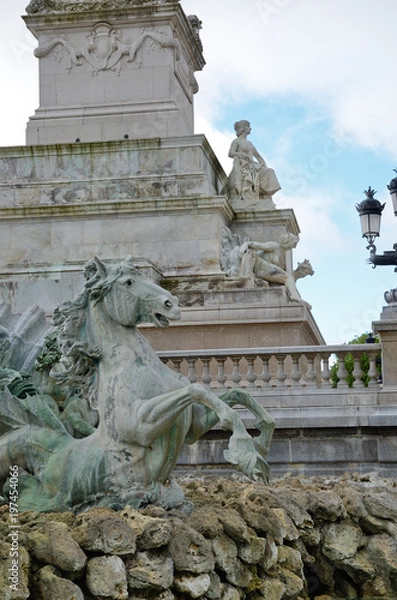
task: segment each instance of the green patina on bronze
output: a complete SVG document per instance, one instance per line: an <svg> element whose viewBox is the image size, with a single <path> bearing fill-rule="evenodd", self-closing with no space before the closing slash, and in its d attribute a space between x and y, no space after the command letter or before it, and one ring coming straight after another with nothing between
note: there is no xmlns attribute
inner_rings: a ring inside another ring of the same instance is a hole
<svg viewBox="0 0 397 600"><path fill-rule="evenodd" d="M8 374L0 391L0 479L6 501L10 466L20 467L19 509L43 511L80 511L93 506L107 506L118 509L128 504L137 508L154 502L166 508L184 504L183 492L171 477L183 443L193 443L218 422L232 433L224 458L252 479L268 481L269 469L266 459L275 422L245 390L234 389L219 397L199 384L193 384L164 365L137 328L138 323L149 323L165 328L171 320L181 318L177 298L145 278L135 267L131 258L106 266L96 258L85 265L86 284L81 294L71 302L64 302L54 313L55 330L47 338L46 349L39 355L38 370L52 367L51 376L58 384L68 389L68 397L60 414L53 396L40 395L15 398L7 384L14 373ZM248 434L237 412L232 407L236 404L243 405L253 413L260 435L254 439Z"/></svg>

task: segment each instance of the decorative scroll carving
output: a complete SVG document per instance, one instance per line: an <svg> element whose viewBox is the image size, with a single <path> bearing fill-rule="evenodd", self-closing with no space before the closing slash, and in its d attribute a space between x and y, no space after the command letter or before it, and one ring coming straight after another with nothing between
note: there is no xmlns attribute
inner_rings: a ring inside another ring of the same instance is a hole
<svg viewBox="0 0 397 600"><path fill-rule="evenodd" d="M200 31L202 28L202 21L196 16L198 15L188 15L187 18L189 22L193 32L193 34L199 46L201 51L203 50L203 45L201 41L200 35Z"/></svg>
<svg viewBox="0 0 397 600"><path fill-rule="evenodd" d="M27 14L36 14L52 12L78 12L109 9L128 8L138 6L174 4L180 0L91 0L44 0L31 0L26 9Z"/></svg>
<svg viewBox="0 0 397 600"><path fill-rule="evenodd" d="M93 29L85 46L79 49L74 48L63 35L55 37L46 44L42 45L33 52L37 58L42 58L48 55L57 45L61 45L65 48L69 55L71 60L71 66L81 66L86 60L93 68L95 73L108 70L120 70L120 61L123 56L127 56L127 62L133 62L138 52L148 38L164 48L172 49L175 53L176 62L180 60L180 53L179 42L175 39L168 36L162 32L150 30L142 33L135 43L129 45L122 42L120 38L121 32L108 23L100 22Z"/></svg>

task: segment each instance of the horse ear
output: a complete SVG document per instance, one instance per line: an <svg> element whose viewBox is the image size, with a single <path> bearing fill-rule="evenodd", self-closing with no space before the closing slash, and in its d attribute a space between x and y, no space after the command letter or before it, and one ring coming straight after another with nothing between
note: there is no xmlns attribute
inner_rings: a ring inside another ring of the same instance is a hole
<svg viewBox="0 0 397 600"><path fill-rule="evenodd" d="M107 276L107 270L106 266L99 258L95 256L94 259L95 264L98 272L101 277L104 278Z"/></svg>
<svg viewBox="0 0 397 600"><path fill-rule="evenodd" d="M130 266L134 268L136 268L134 263L134 259L132 255L128 255L124 261L126 263Z"/></svg>

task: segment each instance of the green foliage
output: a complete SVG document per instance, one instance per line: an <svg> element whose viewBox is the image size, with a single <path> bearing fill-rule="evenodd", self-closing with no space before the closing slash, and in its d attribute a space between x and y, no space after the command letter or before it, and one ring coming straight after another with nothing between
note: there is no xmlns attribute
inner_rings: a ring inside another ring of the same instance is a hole
<svg viewBox="0 0 397 600"><path fill-rule="evenodd" d="M354 364L354 359L352 354L346 354L344 361L344 365L348 374L346 380L350 389L353 385L355 380L353 376ZM363 375L361 379L365 387L368 387L369 379L368 373L369 369L369 358L367 354L363 353L360 358L360 365ZM340 380L337 375L339 368L339 359L337 359L331 370L331 375L332 387L335 388ZM356 336L348 344L362 344L367 343L368 338L373 334L367 332ZM375 335L373 343L379 343L379 337ZM380 374L380 367L377 367Z"/></svg>

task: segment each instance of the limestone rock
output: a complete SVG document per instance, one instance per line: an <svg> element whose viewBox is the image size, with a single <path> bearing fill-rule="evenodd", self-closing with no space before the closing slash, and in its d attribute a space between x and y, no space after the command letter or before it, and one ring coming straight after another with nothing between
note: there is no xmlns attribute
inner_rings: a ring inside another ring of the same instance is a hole
<svg viewBox="0 0 397 600"><path fill-rule="evenodd" d="M272 508L273 513L275 514L280 521L283 531L283 539L290 541L297 540L300 534L297 528L288 514L285 509L281 508Z"/></svg>
<svg viewBox="0 0 397 600"><path fill-rule="evenodd" d="M197 576L183 575L175 577L174 585L176 590L184 594L188 594L192 598L198 598L202 596L209 590L211 583L210 577L208 573L204 573Z"/></svg>
<svg viewBox="0 0 397 600"><path fill-rule="evenodd" d="M277 561L283 568L287 569L295 574L301 578L303 571L303 564L301 554L296 550L290 547L286 546L281 546L277 548L278 552L278 556Z"/></svg>
<svg viewBox="0 0 397 600"><path fill-rule="evenodd" d="M262 538L257 536L253 530L251 530L251 534L249 542L244 543L240 545L238 551L238 555L245 563L252 564L258 564L265 555L267 544L266 538Z"/></svg>
<svg viewBox="0 0 397 600"><path fill-rule="evenodd" d="M336 521L337 519L346 517L347 513L342 500L338 494L331 490L308 490L296 492L297 500L304 505L306 509L313 517L331 521Z"/></svg>
<svg viewBox="0 0 397 600"><path fill-rule="evenodd" d="M25 548L19 545L17 550L18 554L16 558L13 553L13 548L11 544L2 541L0 545L0 598L3 600L24 600L30 597L29 586L29 565L30 561L29 556ZM11 562L17 560L17 564Z"/></svg>
<svg viewBox="0 0 397 600"><path fill-rule="evenodd" d="M134 553L136 549L136 537L134 531L130 528L125 520L113 511L105 508L106 509L93 509L86 513L81 514L76 520L75 526L72 531L73 539L86 551L93 551L105 554L116 554L121 555Z"/></svg>
<svg viewBox="0 0 397 600"><path fill-rule="evenodd" d="M238 550L236 545L233 540L224 534L212 540L212 546L215 556L217 566L224 572L229 583L243 588L247 588L252 578L252 574L242 562L237 558Z"/></svg>
<svg viewBox="0 0 397 600"><path fill-rule="evenodd" d="M370 558L366 550L362 550L354 556L343 561L343 568L348 574L354 582L360 584L367 581L375 576L376 572L375 567Z"/></svg>
<svg viewBox="0 0 397 600"><path fill-rule="evenodd" d="M269 579L271 578L262 580L260 588L258 592L262 595L258 597L268 600L282 600L286 591L286 587L284 583L276 579Z"/></svg>
<svg viewBox="0 0 397 600"><path fill-rule="evenodd" d="M95 557L89 560L87 564L86 583L89 590L93 595L102 598L112 600L128 600L127 579L126 569L122 559L117 556L105 556Z"/></svg>
<svg viewBox="0 0 397 600"><path fill-rule="evenodd" d="M169 521L163 518L147 516L129 506L128 506L122 511L121 515L128 523L131 529L135 532L137 545L138 549L147 549L159 548L168 544L172 530L172 523Z"/></svg>
<svg viewBox="0 0 397 600"><path fill-rule="evenodd" d="M45 566L36 573L36 584L41 600L53 600L57 599L68 600L84 600L84 596L80 588L70 580L59 577L56 573L56 569L52 566Z"/></svg>
<svg viewBox="0 0 397 600"><path fill-rule="evenodd" d="M174 568L173 561L169 558L161 554L150 551L145 552L137 552L135 556L126 561L128 585L132 590L149 591L162 591L172 586L174 579Z"/></svg>
<svg viewBox="0 0 397 600"><path fill-rule="evenodd" d="M359 547L363 545L363 535L360 528L350 523L342 522L340 523L333 523L326 527L324 533L323 547L322 548L324 554L329 558L331 562L338 562L351 557L357 553Z"/></svg>
<svg viewBox="0 0 397 600"><path fill-rule="evenodd" d="M270 508L263 506L258 506L249 501L244 502L238 501L235 506L241 516L246 522L248 526L256 531L258 535L262 536L268 533L272 535L277 544L282 544L284 532L281 521L277 516Z"/></svg>
<svg viewBox="0 0 397 600"><path fill-rule="evenodd" d="M180 521L174 521L173 533L170 541L168 545L168 552L175 565L175 570L181 572L189 572L193 574L199 574L208 572L213 570L215 566L215 561L212 552L210 542L192 528Z"/></svg>
<svg viewBox="0 0 397 600"><path fill-rule="evenodd" d="M342 499L347 512L352 518L358 519L366 516L368 512L366 508L363 500L362 493L357 489L349 485L339 484L341 485L336 486L335 490Z"/></svg>
<svg viewBox="0 0 397 600"><path fill-rule="evenodd" d="M204 506L193 510L187 522L189 526L190 526L206 538L211 539L223 533L223 526L218 517L216 510L209 506Z"/></svg>
<svg viewBox="0 0 397 600"><path fill-rule="evenodd" d="M209 573L210 581L210 586L206 593L206 597L210 600L218 600L220 599L224 589L224 585L223 585L219 576L215 571Z"/></svg>
<svg viewBox="0 0 397 600"><path fill-rule="evenodd" d="M218 509L217 514L219 519L223 526L224 531L229 537L238 542L248 542L250 539L250 535L248 529L247 523L245 521L236 510L230 508L226 508L221 510Z"/></svg>
<svg viewBox="0 0 397 600"><path fill-rule="evenodd" d="M260 566L265 572L270 570L276 565L278 558L278 549L272 536L268 535L266 538L266 546L265 553L263 557L260 562Z"/></svg>
<svg viewBox="0 0 397 600"><path fill-rule="evenodd" d="M385 488L378 491L369 490L364 494L363 499L364 504L367 510L371 515L385 519L390 519L397 522L397 491L393 491Z"/></svg>
<svg viewBox="0 0 397 600"><path fill-rule="evenodd" d="M226 584L224 588L224 591L221 597L221 600L240 600L240 595L238 591L233 587L227 584Z"/></svg>
<svg viewBox="0 0 397 600"><path fill-rule="evenodd" d="M277 570L280 581L284 584L285 588L285 592L284 593L287 598L291 597L295 597L303 590L304 584L303 579L287 569L280 567Z"/></svg>
<svg viewBox="0 0 397 600"><path fill-rule="evenodd" d="M397 575L397 541L385 533L384 534L376 535L370 537L366 550L369 558L376 567L379 572L395 575Z"/></svg>
<svg viewBox="0 0 397 600"><path fill-rule="evenodd" d="M70 534L66 524L52 521L45 524L41 531L35 530L29 534L28 538L30 546L34 555L40 562L58 567L60 570L68 572L77 572L82 570L86 563L87 558L85 554Z"/></svg>

